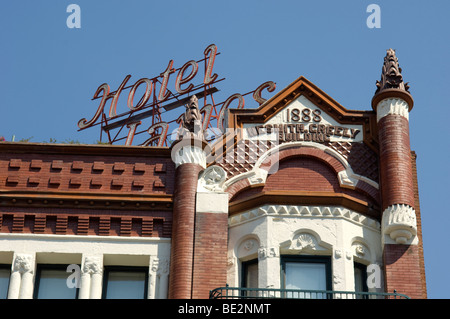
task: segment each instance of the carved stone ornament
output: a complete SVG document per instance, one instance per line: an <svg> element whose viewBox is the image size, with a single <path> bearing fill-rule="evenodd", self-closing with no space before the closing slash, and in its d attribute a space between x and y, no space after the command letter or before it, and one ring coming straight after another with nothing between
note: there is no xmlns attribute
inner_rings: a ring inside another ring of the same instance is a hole
<svg viewBox="0 0 450 319"><path fill-rule="evenodd" d="M294 236L290 243L289 250L295 250L301 253L304 252L313 252L317 250L321 250L323 249L319 247L318 242L314 235L304 232L302 232Z"/></svg>
<svg viewBox="0 0 450 319"><path fill-rule="evenodd" d="M298 235L296 242L295 241L296 247L297 249L301 251L306 250L312 251L316 250L316 242L315 238L312 235L305 233Z"/></svg>
<svg viewBox="0 0 450 319"><path fill-rule="evenodd" d="M236 257L240 259L244 258L248 258L248 256L253 255L257 255L259 252L260 245L258 240L254 238L248 238L241 242L237 248L236 253Z"/></svg>
<svg viewBox="0 0 450 319"><path fill-rule="evenodd" d="M357 241L356 241L352 244L353 256L366 260L370 260L371 258L371 253L369 249L366 245L361 242Z"/></svg>
<svg viewBox="0 0 450 319"><path fill-rule="evenodd" d="M185 106L186 108L185 112L182 116L181 121L182 126L180 129L179 138L190 137L194 137L199 139L203 139L203 135L202 118L199 108L198 103L198 99L194 94Z"/></svg>
<svg viewBox="0 0 450 319"><path fill-rule="evenodd" d="M168 273L169 269L169 261L167 258L163 259L160 259L156 258L152 260L151 271L160 274L164 274Z"/></svg>
<svg viewBox="0 0 450 319"><path fill-rule="evenodd" d="M22 273L30 272L31 274L33 271L33 256L28 254L17 254L15 258L13 268L13 270Z"/></svg>
<svg viewBox="0 0 450 319"><path fill-rule="evenodd" d="M254 246L254 241L252 240L246 240L248 241L244 242L243 247L245 250L250 251Z"/></svg>
<svg viewBox="0 0 450 319"><path fill-rule="evenodd" d="M101 274L102 272L102 263L101 258L97 257L85 257L84 262L83 269L83 273L92 274Z"/></svg>
<svg viewBox="0 0 450 319"><path fill-rule="evenodd" d="M279 256L277 249L274 247L265 248L267 247L262 247L258 249L258 256L261 261L261 259L277 257Z"/></svg>
<svg viewBox="0 0 450 319"><path fill-rule="evenodd" d="M383 234L388 235L398 244L405 244L413 237L417 234L417 224L415 210L411 206L402 204L397 204L388 207L383 213L382 222Z"/></svg>
<svg viewBox="0 0 450 319"><path fill-rule="evenodd" d="M223 168L217 165L213 165L205 169L201 176L199 180L199 190L204 189L210 191L223 191L223 188L227 175Z"/></svg>

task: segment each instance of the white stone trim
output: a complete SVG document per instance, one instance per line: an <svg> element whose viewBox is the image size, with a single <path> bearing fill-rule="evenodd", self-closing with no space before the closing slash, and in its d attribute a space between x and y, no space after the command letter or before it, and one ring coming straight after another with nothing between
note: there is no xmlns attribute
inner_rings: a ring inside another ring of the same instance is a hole
<svg viewBox="0 0 450 319"><path fill-rule="evenodd" d="M170 259L168 257L164 258L158 258L152 255L150 258L148 298L151 299L162 299L167 298L168 295Z"/></svg>
<svg viewBox="0 0 450 319"><path fill-rule="evenodd" d="M227 175L225 171L221 166L213 165L205 169L199 176L196 197L196 213L228 213L228 207L229 197L228 193L224 192L224 185Z"/></svg>
<svg viewBox="0 0 450 319"><path fill-rule="evenodd" d="M35 258L35 254L27 253L14 253L9 286L8 293L8 299L32 299L33 295L34 281L35 267L36 269Z"/></svg>
<svg viewBox="0 0 450 319"><path fill-rule="evenodd" d="M229 219L229 226L231 227L257 219L263 216L272 216L304 218L334 218L345 219L353 223L379 231L381 230L381 226L379 222L373 219L351 210L337 206L313 206L291 205L266 205L233 215Z"/></svg>
<svg viewBox="0 0 450 319"><path fill-rule="evenodd" d="M108 260L116 265L130 266L136 265L149 267L149 274L154 268L150 258L156 258L160 261L169 260L171 242L170 238L142 237L61 235L46 234L0 233L0 239L4 244L0 250L0 252L13 252L12 269L8 294L8 299L28 299L33 297L36 262L40 260L53 260L60 265L67 257L67 266L72 263L81 264L81 284L79 294L79 299L94 299L101 298L102 294L103 269L104 263ZM167 298L168 280L168 271L163 271L160 265L159 280L150 282L154 285L149 290L148 298Z"/></svg>
<svg viewBox="0 0 450 319"><path fill-rule="evenodd" d="M79 299L101 299L102 293L102 287L103 265L103 259L101 255L95 255L93 256L89 255L87 256L83 256L82 267L81 281L79 295Z"/></svg>
<svg viewBox="0 0 450 319"><path fill-rule="evenodd" d="M358 213L339 206L325 206L275 205L265 205L229 217L229 234L228 257L229 262L227 283L231 286L240 286L242 262L258 258L258 288L282 288L281 269L281 260L282 256L308 255L313 256L330 256L332 264L332 289L342 291L354 291L354 261L369 265L382 265L383 256L381 242L381 224L375 220ZM380 286L369 290L375 292L383 292L383 281L380 277Z"/></svg>
<svg viewBox="0 0 450 319"><path fill-rule="evenodd" d="M377 112L377 122L378 122L384 117L390 114L399 115L403 116L404 117L409 121L409 106L405 100L398 98L389 98L383 100L379 102L376 109L377 109L376 114Z"/></svg>
<svg viewBox="0 0 450 319"><path fill-rule="evenodd" d="M226 180L227 174L223 168L217 165L212 165L205 169L201 174L198 181L197 192L224 192L224 184Z"/></svg>
<svg viewBox="0 0 450 319"><path fill-rule="evenodd" d="M182 164L189 163L197 164L206 169L206 155L203 149L198 146L187 145L180 148L175 148L171 151L175 154L172 154L176 167Z"/></svg>
<svg viewBox="0 0 450 319"><path fill-rule="evenodd" d="M415 210L411 206L403 204L390 205L383 213L382 220L382 230L384 243L407 244L418 244L417 231L417 224Z"/></svg>
<svg viewBox="0 0 450 319"><path fill-rule="evenodd" d="M228 197L229 197L228 193L208 192L197 192L196 197L196 213L228 213Z"/></svg>
<svg viewBox="0 0 450 319"><path fill-rule="evenodd" d="M301 229L296 231L290 240L280 243L280 250L284 252L288 251L292 254L294 252L297 254L308 254L312 255L319 254L319 255L327 252L331 254L332 246L322 241L317 233L309 229Z"/></svg>

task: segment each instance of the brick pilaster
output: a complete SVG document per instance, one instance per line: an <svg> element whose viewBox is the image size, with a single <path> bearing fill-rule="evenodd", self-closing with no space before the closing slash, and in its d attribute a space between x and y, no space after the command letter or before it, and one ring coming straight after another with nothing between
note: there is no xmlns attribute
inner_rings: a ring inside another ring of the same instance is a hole
<svg viewBox="0 0 450 319"><path fill-rule="evenodd" d="M192 163L184 163L176 168L175 177L175 186L173 200L173 221L169 286L169 298L176 299L190 299L191 297L194 239L195 217L195 206L197 183L199 173L203 169L200 165Z"/></svg>
<svg viewBox="0 0 450 319"><path fill-rule="evenodd" d="M197 193L197 203L195 223L194 260L192 298L197 299L207 299L209 296L209 291L215 288L226 286L227 276L227 253L228 231L228 193L210 193Z"/></svg>
<svg viewBox="0 0 450 319"><path fill-rule="evenodd" d="M419 245L384 244L383 256L385 268L385 291L391 293L395 290L399 293L407 295L411 298L418 299L426 298L423 289L422 274L420 262Z"/></svg>

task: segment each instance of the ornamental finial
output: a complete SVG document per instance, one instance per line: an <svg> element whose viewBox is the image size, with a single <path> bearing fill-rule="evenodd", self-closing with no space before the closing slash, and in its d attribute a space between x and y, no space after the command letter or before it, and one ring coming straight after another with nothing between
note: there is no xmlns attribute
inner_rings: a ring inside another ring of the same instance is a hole
<svg viewBox="0 0 450 319"><path fill-rule="evenodd" d="M404 83L402 74L402 70L399 66L398 60L396 56L395 50L389 48L386 55L384 59L384 63L382 69L381 80L376 82L377 90L376 88L375 94L372 100L372 105L375 109L376 106L382 99L390 97L400 97L405 99L411 109L413 105L413 100L411 95L409 92L409 87L408 83Z"/></svg>

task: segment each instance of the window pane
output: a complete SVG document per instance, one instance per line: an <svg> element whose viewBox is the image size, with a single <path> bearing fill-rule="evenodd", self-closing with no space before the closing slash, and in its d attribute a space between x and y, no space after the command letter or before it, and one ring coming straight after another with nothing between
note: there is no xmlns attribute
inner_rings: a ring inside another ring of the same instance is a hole
<svg viewBox="0 0 450 319"><path fill-rule="evenodd" d="M258 288L258 263L252 263L247 265L246 264L245 283L245 287L248 288Z"/></svg>
<svg viewBox="0 0 450 319"><path fill-rule="evenodd" d="M37 295L37 299L75 299L77 290L76 288L69 288L66 281L70 274L64 270L50 269L41 269L40 272Z"/></svg>
<svg viewBox="0 0 450 319"><path fill-rule="evenodd" d="M9 284L10 276L10 269L0 268L0 299L6 299L7 297Z"/></svg>
<svg viewBox="0 0 450 319"><path fill-rule="evenodd" d="M286 289L322 290L326 290L326 268L325 264L321 263L298 263L290 262L286 264Z"/></svg>
<svg viewBox="0 0 450 319"><path fill-rule="evenodd" d="M354 274L355 288L355 292L366 292L368 291L366 282L367 278L367 268L366 266L361 264L355 263L354 266ZM357 295L356 298L367 298L367 296L361 295Z"/></svg>
<svg viewBox="0 0 450 319"><path fill-rule="evenodd" d="M143 299L145 293L146 273L144 272L113 271L109 271L108 276L106 298L109 299Z"/></svg>
<svg viewBox="0 0 450 319"><path fill-rule="evenodd" d="M252 289L258 288L258 262L256 261L249 261L251 262L246 262L242 264L242 265L244 269L244 277L243 286L244 288L248 288L248 290L243 291L242 295L244 296L251 297L258 297L258 292Z"/></svg>
<svg viewBox="0 0 450 319"><path fill-rule="evenodd" d="M363 276L362 271L360 268L356 268L356 266L354 270L355 280L355 292L360 292L364 291L363 288Z"/></svg>
<svg viewBox="0 0 450 319"><path fill-rule="evenodd" d="M326 265L323 263L306 263L286 262L286 289L316 290L327 290L326 281ZM318 299L327 298L326 294L322 293L316 294L318 293L288 292L287 295L288 298L311 298Z"/></svg>

